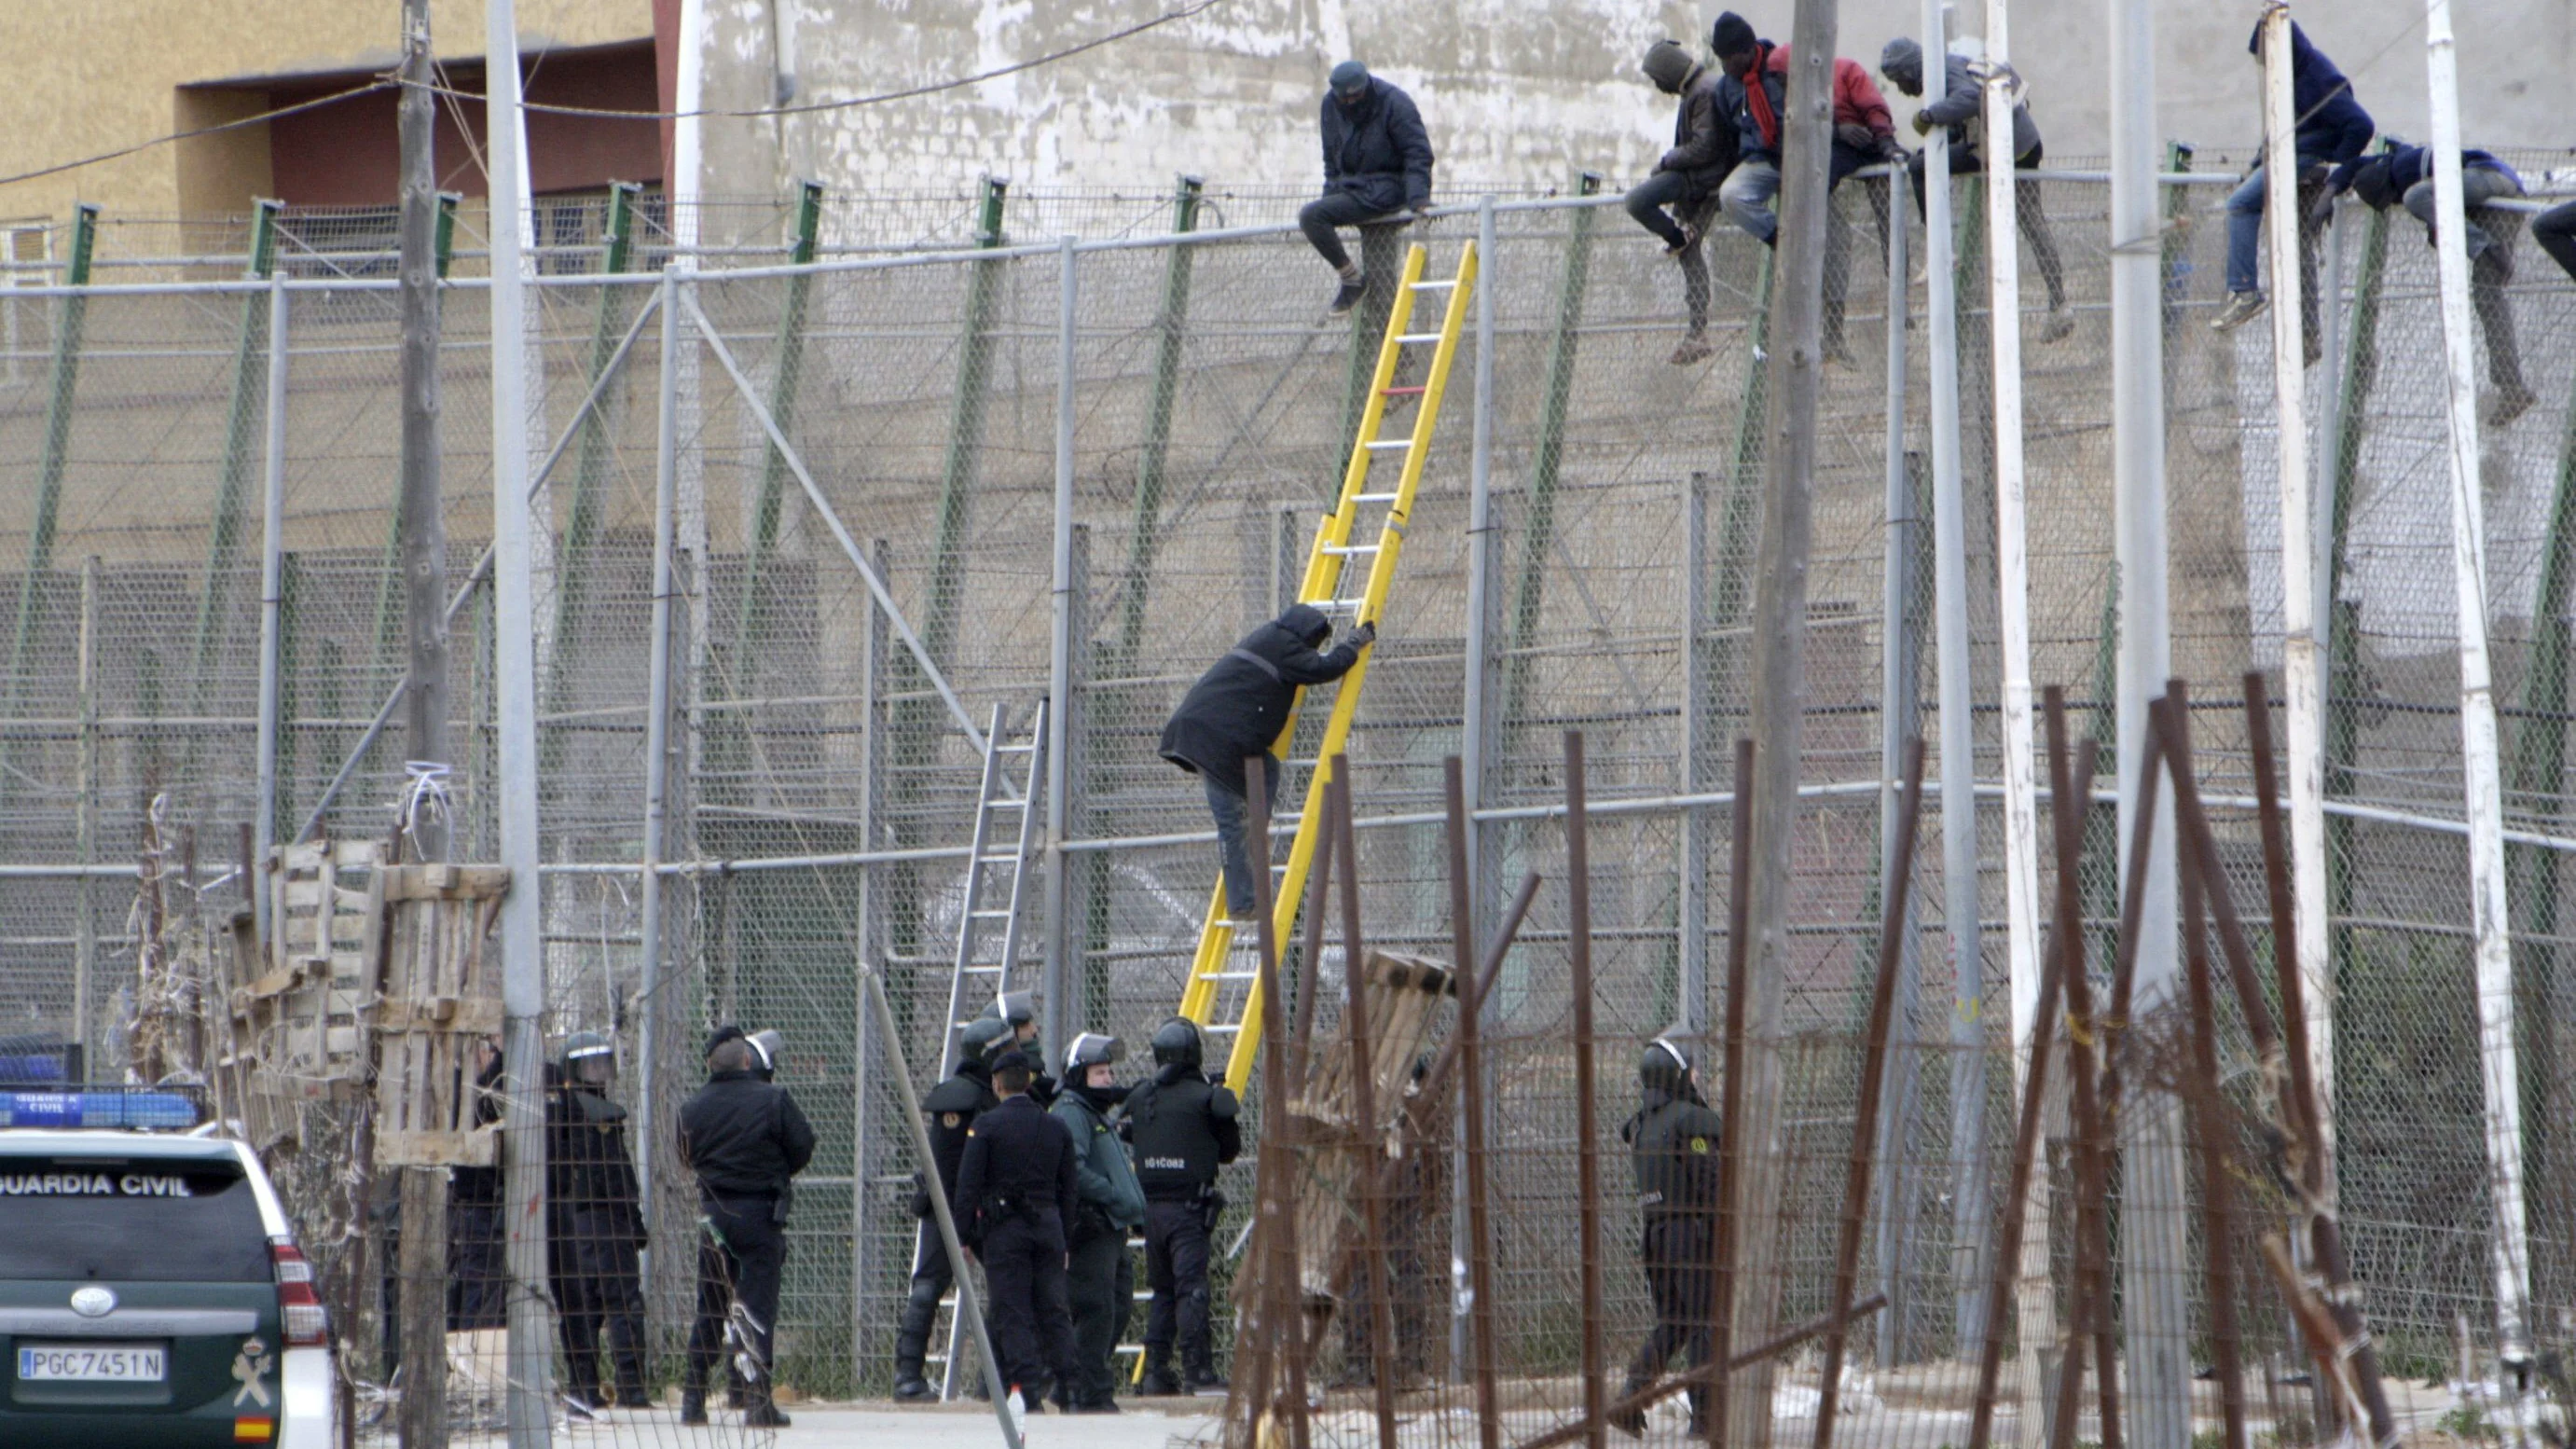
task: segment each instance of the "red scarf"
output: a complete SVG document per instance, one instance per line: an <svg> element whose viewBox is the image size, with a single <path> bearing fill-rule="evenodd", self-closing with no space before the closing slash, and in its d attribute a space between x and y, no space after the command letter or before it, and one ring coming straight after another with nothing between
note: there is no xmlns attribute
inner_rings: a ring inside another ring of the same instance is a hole
<svg viewBox="0 0 2576 1449"><path fill-rule="evenodd" d="M1767 146L1776 147L1780 144L1780 128L1778 119L1769 102L1765 78L1771 46L1757 45L1756 56L1746 81L1748 103L1759 132Z"/></svg>

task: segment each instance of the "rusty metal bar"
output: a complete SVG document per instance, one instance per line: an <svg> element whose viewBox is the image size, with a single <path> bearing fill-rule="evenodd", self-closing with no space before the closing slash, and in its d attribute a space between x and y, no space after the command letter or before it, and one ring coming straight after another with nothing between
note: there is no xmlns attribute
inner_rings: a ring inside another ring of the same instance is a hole
<svg viewBox="0 0 2576 1449"><path fill-rule="evenodd" d="M1384 1127L1376 1104L1373 1057L1362 964L1366 955L1362 936L1357 855L1347 755L1336 756L1325 794L1326 832L1317 867L1318 879L1328 876L1337 839L1342 867L1341 921L1347 1001L1345 1027L1350 1040L1354 1116L1359 1125L1362 1164L1383 1156ZM1367 1241L1363 1249L1370 1301L1371 1374L1379 1449L1398 1449L1394 1401L1394 1328L1383 1219L1383 1195L1373 1180L1360 1184L1362 1220ZM1317 899L1314 910L1320 918L1323 900Z"/></svg>
<svg viewBox="0 0 2576 1449"><path fill-rule="evenodd" d="M1461 1141L1465 1160L1475 1392L1480 1449L1500 1449L1496 1335L1490 1213L1487 1194L1485 1098L1481 1049L1480 1000L1477 1009L1461 1011L1458 1030L1459 1064L1464 1073ZM1450 888L1456 969L1463 972L1473 963L1472 906L1468 859L1468 830L1461 759L1453 755L1444 760Z"/></svg>
<svg viewBox="0 0 2576 1449"><path fill-rule="evenodd" d="M2285 1010L2280 1022L2295 1127L2307 1145L2303 1166L2303 1186L2312 1196L2323 1191L2325 1170L2323 1126L2305 1012L2286 1010L2302 981L2294 902L2273 752L2267 682L2260 671L2248 671L2244 677L2248 739L2256 785L2258 815L2272 923L2275 972L2282 985Z"/></svg>
<svg viewBox="0 0 2576 1449"><path fill-rule="evenodd" d="M1569 729L1564 735L1570 986L1573 1016L1578 1133L1578 1181L1581 1293L1581 1361L1584 1439L1590 1449L1608 1449L1603 1352L1604 1325L1600 1162L1599 1158L1586 790L1583 734Z"/></svg>
<svg viewBox="0 0 2576 1449"><path fill-rule="evenodd" d="M2082 803L2088 796L2099 743L2088 737L2077 750L2076 780L2070 780L2063 688L2050 685L2045 692L2057 874L2055 935L2069 1018L2069 1077L2076 1118L2077 1258L2074 1310L2068 1318L2069 1346L2060 1363L2057 1421L2051 1426L2051 1449L2073 1449L2083 1374L2081 1343L2088 1317L2094 1325L2101 1449L2119 1449L2118 1360L2112 1310L2106 1213L2108 1141L2098 1093L2100 1082L2093 1043L2099 1025L2092 1008L2080 903Z"/></svg>
<svg viewBox="0 0 2576 1449"><path fill-rule="evenodd" d="M1889 1300L1882 1292L1848 1306L1841 1314L1829 1314L1796 1326L1726 1361L1723 1373L1712 1363L1668 1377L1626 1395L1609 1405L1610 1414L1640 1413L1674 1394L1724 1381L1726 1375L1792 1351L1837 1326L1885 1309ZM1513 1449L1558 1449L1583 1437L1584 1425L1577 1423L1559 1427L1517 1445Z"/></svg>
<svg viewBox="0 0 2576 1449"><path fill-rule="evenodd" d="M2221 1086L2216 1049L2214 999L2202 887L2196 872L2180 872L2180 896L2185 936L2186 975L2191 1013L2193 1067L2186 1094L2195 1119L2201 1163L2205 1279L2215 1373L2221 1390L2225 1432L2224 1449L2249 1449L2240 1358L2241 1330L2237 1311L2231 1212L2234 1182L2227 1169L2226 1124L2221 1107Z"/></svg>
<svg viewBox="0 0 2576 1449"><path fill-rule="evenodd" d="M1258 989L1270 1009L1263 1011L1263 1111L1259 1214L1264 1244L1263 1272L1260 1395L1250 1401L1255 1443L1260 1441L1259 1420L1275 1412L1268 1382L1282 1377L1292 1449L1310 1449L1300 1305L1301 1295L1292 1175L1299 1135L1288 1102L1286 1021L1276 1006L1280 999L1269 855L1266 760L1254 755L1245 761L1250 810L1248 843L1260 923L1257 932Z"/></svg>
<svg viewBox="0 0 2576 1449"><path fill-rule="evenodd" d="M1855 1287L1867 1206L1895 985L1905 946L1902 926L1907 906L1923 782L1924 744L1919 735L1906 741L1903 790L1890 868L1885 885L1877 971L1865 1036L1865 1056L1848 1169L1830 1302L1847 1303ZM1818 1449L1830 1449L1846 1342L1846 1319L1840 1318L1827 1330L1814 1442Z"/></svg>
<svg viewBox="0 0 2576 1449"><path fill-rule="evenodd" d="M1733 811L1721 1111L1721 1146L1717 1208L1714 1225L1711 1360L1727 1367L1710 1375L1710 1400L1705 1420L1708 1449L1724 1449L1730 1403L1733 1324L1739 1262L1738 1199L1742 1174L1743 1082L1746 1050L1753 810ZM1738 738L1733 786L1738 800L1750 800L1757 746L1751 738Z"/></svg>

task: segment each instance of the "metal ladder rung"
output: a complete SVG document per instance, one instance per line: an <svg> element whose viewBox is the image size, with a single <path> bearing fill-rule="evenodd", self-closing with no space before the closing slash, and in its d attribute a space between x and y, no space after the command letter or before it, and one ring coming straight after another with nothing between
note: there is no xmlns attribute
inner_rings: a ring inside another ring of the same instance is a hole
<svg viewBox="0 0 2576 1449"><path fill-rule="evenodd" d="M1368 545L1324 545L1321 551L1328 555L1345 556L1377 553L1381 551L1382 545L1372 544Z"/></svg>
<svg viewBox="0 0 2576 1449"><path fill-rule="evenodd" d="M1388 397L1405 396L1419 396L1427 392L1427 385L1409 385L1407 386L1391 386L1383 390L1383 395Z"/></svg>
<svg viewBox="0 0 2576 1449"><path fill-rule="evenodd" d="M1365 445L1369 450L1388 451L1399 449L1409 449L1415 441L1409 437L1397 440L1371 440Z"/></svg>
<svg viewBox="0 0 2576 1449"><path fill-rule="evenodd" d="M1001 909L981 909L975 910L970 913L973 917L981 919L1005 918L1013 914L1006 908Z"/></svg>
<svg viewBox="0 0 2576 1449"><path fill-rule="evenodd" d="M1334 599L1307 601L1308 606L1322 610L1355 610L1367 604L1365 598L1359 599Z"/></svg>
<svg viewBox="0 0 2576 1449"><path fill-rule="evenodd" d="M1033 742L1026 744L996 745L992 747L994 753L1005 754L1028 754L1034 752L1037 743Z"/></svg>
<svg viewBox="0 0 2576 1449"><path fill-rule="evenodd" d="M1202 973L1193 979L1214 982L1257 979L1259 973L1255 971Z"/></svg>
<svg viewBox="0 0 2576 1449"><path fill-rule="evenodd" d="M1391 492L1364 492L1352 496L1351 502L1356 503L1390 503L1397 500L1398 494Z"/></svg>
<svg viewBox="0 0 2576 1449"><path fill-rule="evenodd" d="M1241 1029L1240 1024L1208 1023L1201 1026L1201 1030L1206 1033L1230 1035L1239 1033Z"/></svg>
<svg viewBox="0 0 2576 1449"><path fill-rule="evenodd" d="M990 854L975 857L977 864L993 864L1018 861L1019 857L1012 853L994 855Z"/></svg>
<svg viewBox="0 0 2576 1449"><path fill-rule="evenodd" d="M1402 334L1395 339L1399 345L1409 345L1421 343L1439 343L1445 335L1436 331L1431 333L1422 333Z"/></svg>
<svg viewBox="0 0 2576 1449"><path fill-rule="evenodd" d="M1453 290L1457 280L1453 277L1447 280L1427 281L1417 281L1410 284L1411 290L1422 291Z"/></svg>
<svg viewBox="0 0 2576 1449"><path fill-rule="evenodd" d="M1005 796L986 802L985 808L989 810L1026 807L1027 797L1011 797Z"/></svg>

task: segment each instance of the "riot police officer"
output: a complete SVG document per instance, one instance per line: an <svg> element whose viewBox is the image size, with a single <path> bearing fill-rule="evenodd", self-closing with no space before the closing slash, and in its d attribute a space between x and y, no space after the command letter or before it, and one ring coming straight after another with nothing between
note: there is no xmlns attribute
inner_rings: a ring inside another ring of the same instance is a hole
<svg viewBox="0 0 2576 1449"><path fill-rule="evenodd" d="M1071 1133L1077 1146L1076 1176L1079 1201L1067 1262L1078 1378L1058 1385L1058 1407L1069 1413L1116 1413L1112 1359L1132 1313L1132 1258L1127 1246L1129 1234L1145 1222L1147 1204L1126 1152L1107 1119L1130 1092L1115 1081L1114 1066L1124 1055L1123 1043L1115 1037L1086 1033L1077 1036L1066 1053L1062 1088L1051 1112Z"/></svg>
<svg viewBox="0 0 2576 1449"><path fill-rule="evenodd" d="M971 1125L959 1170L957 1197L966 1210L966 1238L975 1248L991 1294L990 1325L1004 1381L1031 1411L1043 1402L1048 1384L1068 1385L1077 1381L1064 1264L1077 1208L1077 1149L1071 1133L1028 1095L1035 1068L1023 1052L1005 1050L994 1062L993 1085L1000 1102Z"/></svg>
<svg viewBox="0 0 2576 1449"><path fill-rule="evenodd" d="M1158 1027L1150 1041L1157 1073L1128 1096L1124 1126L1146 1202L1147 1272L1153 1295L1148 1315L1142 1394L1222 1392L1227 1384L1213 1369L1208 1278L1210 1234L1224 1203L1214 1186L1219 1168L1239 1156L1241 1141L1236 1094L1202 1072L1203 1038L1196 1023L1177 1015ZM1176 1335L1186 1378L1176 1381L1169 1366Z"/></svg>
<svg viewBox="0 0 2576 1449"><path fill-rule="evenodd" d="M637 1178L626 1134L626 1109L605 1095L616 1073L615 1045L604 1033L585 1031L569 1036L552 1070L547 1107L547 1214L550 1280L560 1314L559 1335L567 1366L565 1389L580 1411L610 1404L599 1370L603 1338L613 1364L613 1404L618 1407L647 1408L643 1354L640 1254L646 1239Z"/></svg>
<svg viewBox="0 0 2576 1449"><path fill-rule="evenodd" d="M952 1267L934 1224L930 1191L945 1194L953 1218L962 1224L966 1213L956 1194L958 1171L973 1122L999 1102L991 1086L990 1054L1013 1034L1006 1020L986 1015L963 1027L956 1071L922 1100L931 1143L936 1184L917 1173L912 1212L922 1222L909 1294L896 1337L896 1398L911 1401L935 1396L923 1373L929 1337L940 1302L952 1288Z"/></svg>
<svg viewBox="0 0 2576 1449"><path fill-rule="evenodd" d="M1037 1013L1033 993L1011 992L999 995L986 1009L985 1016L1005 1022L1011 1030L1012 1041L995 1046L996 1053L1015 1046L1027 1056L1033 1069L1030 1094L1042 1108L1051 1108L1058 1089L1058 1081L1046 1074L1044 1050L1038 1039Z"/></svg>
<svg viewBox="0 0 2576 1449"><path fill-rule="evenodd" d="M706 1385L732 1328L747 1382L745 1425L783 1428L789 1421L775 1406L772 1381L773 1345L792 1178L811 1161L816 1133L786 1090L759 1077L765 1058L739 1031L720 1037L708 1056L709 1082L681 1108L678 1132L679 1159L698 1177L702 1232L698 1263L697 1306L683 1385L682 1422L704 1424Z"/></svg>
<svg viewBox="0 0 2576 1449"><path fill-rule="evenodd" d="M1711 1358L1714 1302L1713 1225L1718 1203L1721 1119L1702 1099L1689 1046L1665 1036L1650 1043L1640 1057L1641 1106L1620 1131L1631 1148L1642 1223L1640 1254L1658 1322L1630 1363L1625 1393L1634 1393L1661 1373L1676 1348L1684 1348L1690 1368L1706 1365ZM1613 1424L1632 1436L1641 1436L1646 1422L1642 1409L1613 1417ZM1697 1390L1691 1392L1692 1434L1705 1434L1706 1398Z"/></svg>

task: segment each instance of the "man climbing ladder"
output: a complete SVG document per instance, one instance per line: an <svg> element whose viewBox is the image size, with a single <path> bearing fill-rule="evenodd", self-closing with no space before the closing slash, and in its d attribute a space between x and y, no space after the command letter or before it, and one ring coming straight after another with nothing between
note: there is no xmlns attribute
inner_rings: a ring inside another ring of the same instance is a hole
<svg viewBox="0 0 2576 1449"><path fill-rule="evenodd" d="M1179 1011L1226 1051L1225 1083L1240 1092L1248 1080L1261 1025L1254 950L1256 885L1245 837L1244 761L1262 756L1268 789L1298 770L1309 798L1327 782L1326 762L1344 750L1425 461L1478 269L1474 246L1465 247L1453 278L1426 281L1427 251L1419 244L1410 247L1362 418L1334 507L1318 528L1294 605L1222 658L1194 687L1164 731L1160 752L1184 770L1204 776L1225 869L1211 900ZM1274 932L1282 940L1291 932L1317 840L1319 812L1301 807L1284 865L1275 867ZM1304 687L1337 680L1341 683L1314 752L1292 751ZM1394 380L1408 348L1433 350L1419 385L1397 386ZM1417 298L1446 294L1436 329L1410 332ZM1382 454L1391 454L1401 470L1393 488L1370 490L1372 463ZM1411 435L1380 438L1389 414L1410 401ZM1345 561L1367 559L1364 587L1345 593ZM1321 647L1336 624L1349 628L1340 646L1323 653Z"/></svg>

